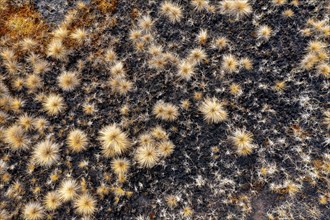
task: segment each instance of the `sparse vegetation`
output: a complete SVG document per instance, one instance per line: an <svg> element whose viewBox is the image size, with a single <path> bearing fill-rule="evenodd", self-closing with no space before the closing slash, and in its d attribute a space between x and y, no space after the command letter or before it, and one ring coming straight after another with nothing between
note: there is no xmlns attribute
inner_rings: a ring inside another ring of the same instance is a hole
<svg viewBox="0 0 330 220"><path fill-rule="evenodd" d="M330 164L329 55L330 25L328 15L330 4L325 0L255 0L194 0L130 1L126 0L52 1L0 0L0 219L149 219L328 219L330 202L329 185Z"/></svg>

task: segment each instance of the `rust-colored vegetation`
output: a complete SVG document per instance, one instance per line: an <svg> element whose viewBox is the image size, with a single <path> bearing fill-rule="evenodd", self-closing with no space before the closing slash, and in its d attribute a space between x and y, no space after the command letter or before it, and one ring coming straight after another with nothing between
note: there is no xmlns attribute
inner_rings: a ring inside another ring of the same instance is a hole
<svg viewBox="0 0 330 220"><path fill-rule="evenodd" d="M4 0L0 0L0 27L1 25L0 32L0 36L7 36L13 43L25 37L30 37L37 40L41 39L45 36L49 29L48 25L44 21L41 15L32 5L26 4L19 7L11 4Z"/></svg>

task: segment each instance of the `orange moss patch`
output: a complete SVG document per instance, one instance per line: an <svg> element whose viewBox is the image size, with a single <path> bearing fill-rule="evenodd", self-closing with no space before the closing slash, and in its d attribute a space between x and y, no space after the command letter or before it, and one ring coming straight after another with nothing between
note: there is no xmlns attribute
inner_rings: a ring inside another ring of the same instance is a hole
<svg viewBox="0 0 330 220"><path fill-rule="evenodd" d="M97 8L103 13L110 13L114 12L117 6L117 0L93 0L92 2L96 4Z"/></svg>
<svg viewBox="0 0 330 220"><path fill-rule="evenodd" d="M30 5L25 5L21 7L17 7L13 5L9 5L0 9L0 13L1 15L0 20L0 24L1 28L0 31L0 35L9 37L13 42L21 39L25 37L30 37L34 39L40 39L48 30L48 26L44 22L41 14Z"/></svg>
<svg viewBox="0 0 330 220"><path fill-rule="evenodd" d="M8 6L8 1L6 0L0 0L0 11L6 10Z"/></svg>
<svg viewBox="0 0 330 220"><path fill-rule="evenodd" d="M312 163L316 170L319 171L321 170L323 165L323 161L319 159L315 159L317 160L313 160Z"/></svg>

